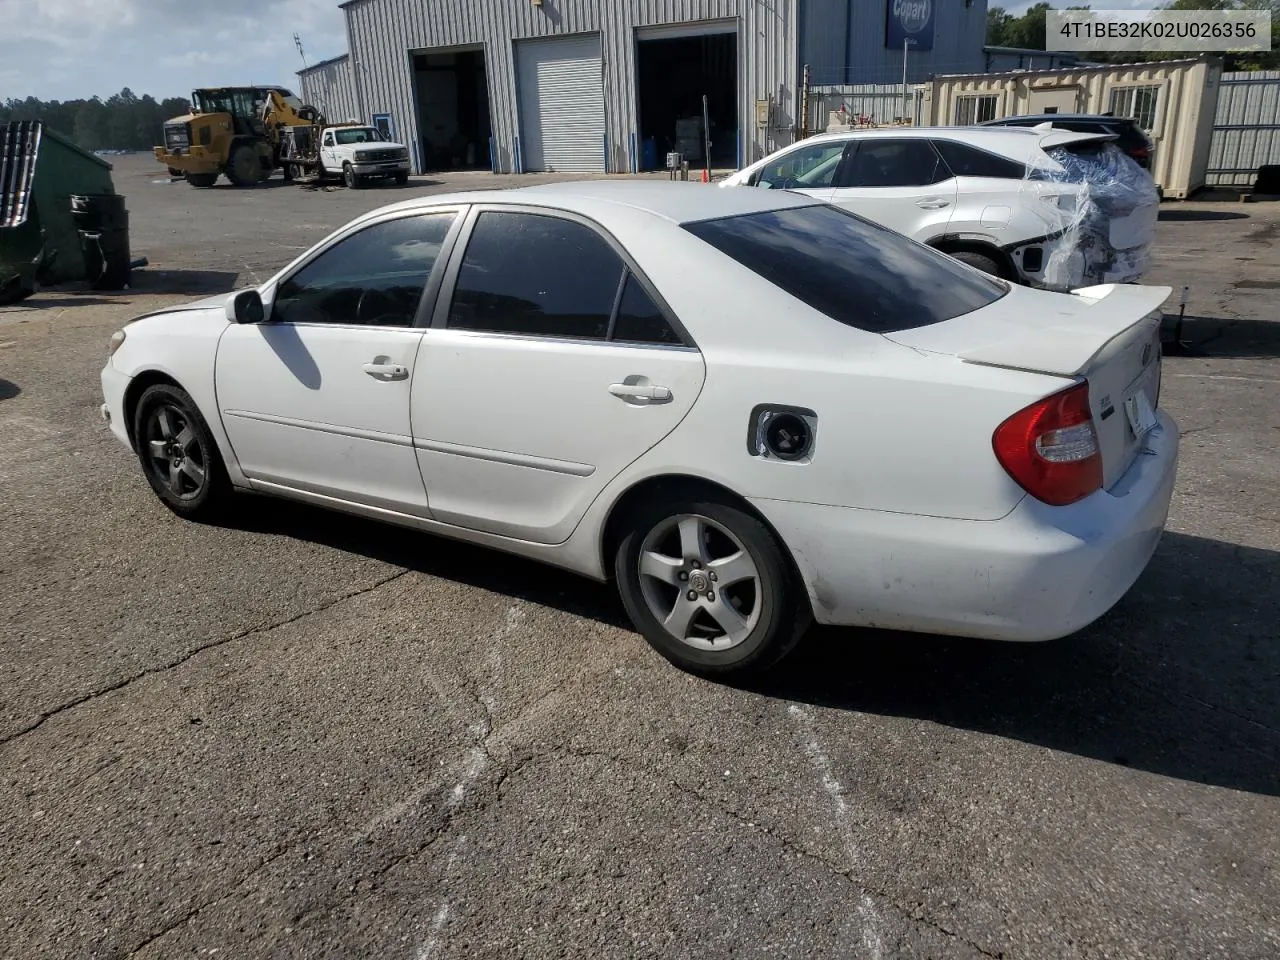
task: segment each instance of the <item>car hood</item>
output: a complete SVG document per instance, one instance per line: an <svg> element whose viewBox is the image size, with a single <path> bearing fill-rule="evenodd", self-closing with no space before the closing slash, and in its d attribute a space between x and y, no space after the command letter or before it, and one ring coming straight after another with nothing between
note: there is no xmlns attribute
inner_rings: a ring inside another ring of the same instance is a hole
<svg viewBox="0 0 1280 960"><path fill-rule="evenodd" d="M226 304L234 295L236 291L220 294L198 300L163 308L140 315L131 319L128 323L133 323L142 320L165 315L212 309L225 309Z"/></svg>

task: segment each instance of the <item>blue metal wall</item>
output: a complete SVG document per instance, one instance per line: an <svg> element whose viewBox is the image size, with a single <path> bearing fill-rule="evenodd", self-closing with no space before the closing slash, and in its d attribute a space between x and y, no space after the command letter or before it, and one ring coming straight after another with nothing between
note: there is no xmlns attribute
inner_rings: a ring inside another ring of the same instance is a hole
<svg viewBox="0 0 1280 960"><path fill-rule="evenodd" d="M822 85L902 82L903 50L885 47L887 11L893 0L800 0L800 62L810 66L812 83ZM908 82L921 82L933 75L984 71L984 48L988 0L934 0L934 48L928 52L910 52L907 57Z"/></svg>

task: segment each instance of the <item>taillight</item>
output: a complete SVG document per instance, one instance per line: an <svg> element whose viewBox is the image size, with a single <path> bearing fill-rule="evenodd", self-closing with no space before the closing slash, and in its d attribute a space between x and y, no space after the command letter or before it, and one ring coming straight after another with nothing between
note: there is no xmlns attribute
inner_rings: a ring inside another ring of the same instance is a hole
<svg viewBox="0 0 1280 960"><path fill-rule="evenodd" d="M1103 480L1102 462L1089 404L1089 391L1087 381L1036 402L1010 417L999 426L993 436L993 448L999 462L1015 481L1031 495L1050 505L1066 505L1084 498L1101 488Z"/></svg>

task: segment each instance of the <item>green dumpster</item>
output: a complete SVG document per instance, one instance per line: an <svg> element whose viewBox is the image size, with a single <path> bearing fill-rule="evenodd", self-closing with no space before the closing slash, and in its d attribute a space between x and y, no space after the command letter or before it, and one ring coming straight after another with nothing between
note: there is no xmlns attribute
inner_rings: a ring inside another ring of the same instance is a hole
<svg viewBox="0 0 1280 960"><path fill-rule="evenodd" d="M17 121L0 124L0 303L5 299L5 291L30 290L36 280L48 284L86 279L86 266L76 222L72 214L71 196L99 196L115 194L109 164L38 121Z"/></svg>

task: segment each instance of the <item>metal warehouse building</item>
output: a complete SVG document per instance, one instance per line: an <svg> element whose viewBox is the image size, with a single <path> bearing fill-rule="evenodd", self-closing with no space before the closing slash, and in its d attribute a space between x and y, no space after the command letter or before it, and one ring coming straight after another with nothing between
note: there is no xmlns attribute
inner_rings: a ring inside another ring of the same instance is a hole
<svg viewBox="0 0 1280 960"><path fill-rule="evenodd" d="M981 67L987 0L350 0L344 5L349 53L300 72L302 98L320 107L329 117L373 122L410 146L415 170L483 169L498 172L631 172L659 167L672 149L701 166L706 142L714 167L739 167L793 141L801 111L801 70L812 56L813 83L884 82L901 77L905 61L910 77ZM707 98L710 135L703 137L703 96Z"/></svg>

